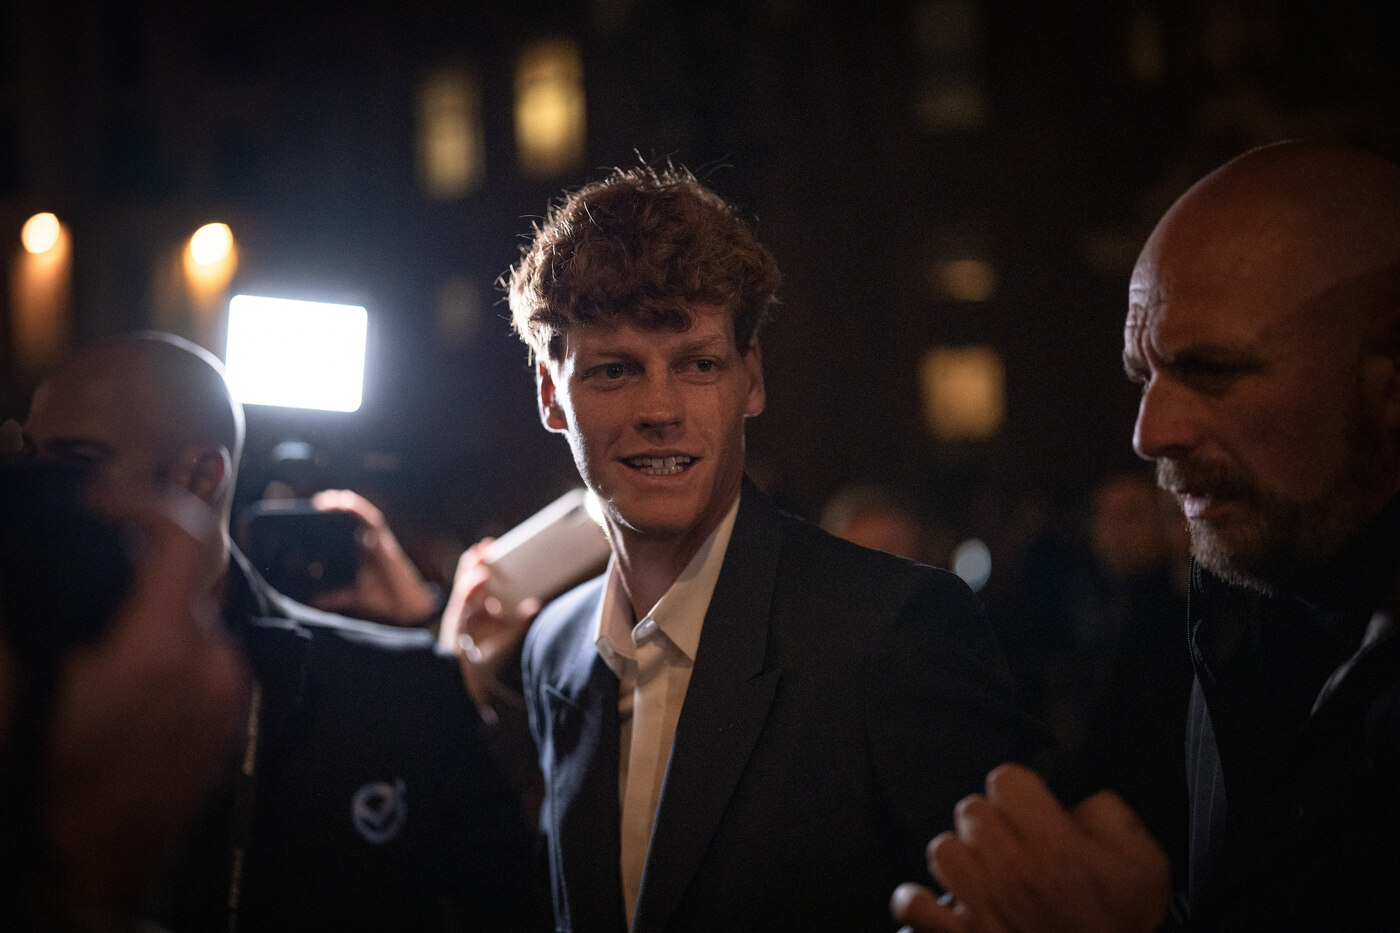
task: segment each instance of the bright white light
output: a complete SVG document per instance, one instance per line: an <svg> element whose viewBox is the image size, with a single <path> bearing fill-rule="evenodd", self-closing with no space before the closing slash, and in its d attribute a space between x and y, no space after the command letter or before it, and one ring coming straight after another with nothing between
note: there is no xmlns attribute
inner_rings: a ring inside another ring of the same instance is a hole
<svg viewBox="0 0 1400 933"><path fill-rule="evenodd" d="M213 265L227 258L233 248L233 236L227 224L221 223L210 223L199 228L191 237L189 244L191 257L196 264L203 266Z"/></svg>
<svg viewBox="0 0 1400 933"><path fill-rule="evenodd" d="M21 232L21 242L27 252L36 255L46 253L57 246L61 235L61 224L54 213L45 212L31 216L23 226Z"/></svg>
<svg viewBox="0 0 1400 933"><path fill-rule="evenodd" d="M245 403L349 412L357 410L361 405L368 314L365 307L242 295L230 300L226 364L229 381L236 395Z"/></svg>
<svg viewBox="0 0 1400 933"><path fill-rule="evenodd" d="M989 547L979 538L971 538L958 545L953 554L952 567L953 572L963 579L974 591L979 591L987 583L992 570L992 561Z"/></svg>

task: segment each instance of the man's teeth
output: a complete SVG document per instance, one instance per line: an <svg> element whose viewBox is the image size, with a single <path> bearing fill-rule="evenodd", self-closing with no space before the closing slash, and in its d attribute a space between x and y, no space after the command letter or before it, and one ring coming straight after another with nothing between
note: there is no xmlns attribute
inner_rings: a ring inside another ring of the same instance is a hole
<svg viewBox="0 0 1400 933"><path fill-rule="evenodd" d="M628 462L631 467L652 475L669 475L681 472L693 462L693 458L688 456L671 456L662 458L644 457L637 457L629 458Z"/></svg>

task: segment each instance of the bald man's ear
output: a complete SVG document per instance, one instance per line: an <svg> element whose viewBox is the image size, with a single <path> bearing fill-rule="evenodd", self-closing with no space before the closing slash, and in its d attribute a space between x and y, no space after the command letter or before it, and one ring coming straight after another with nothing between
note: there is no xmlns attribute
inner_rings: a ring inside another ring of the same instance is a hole
<svg viewBox="0 0 1400 933"><path fill-rule="evenodd" d="M224 498L233 480L231 457L227 449L221 446L200 446L183 448L178 455L169 477L172 483L188 491L206 503L216 505Z"/></svg>

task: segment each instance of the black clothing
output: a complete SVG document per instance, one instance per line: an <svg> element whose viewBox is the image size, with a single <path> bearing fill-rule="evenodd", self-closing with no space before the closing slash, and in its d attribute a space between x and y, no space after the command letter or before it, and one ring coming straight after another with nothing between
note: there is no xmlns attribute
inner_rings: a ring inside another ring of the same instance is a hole
<svg viewBox="0 0 1400 933"><path fill-rule="evenodd" d="M1400 930L1400 647L1391 613L1400 566L1400 505L1394 503L1314 581L1302 581L1292 590L1269 598L1225 583L1198 567L1194 569L1190 619L1192 656L1196 670L1186 747L1192 807L1189 895L1193 930Z"/></svg>
<svg viewBox="0 0 1400 933"><path fill-rule="evenodd" d="M500 930L526 927L529 884L528 837L518 805L492 759L454 657L438 651L430 632L349 620L308 608L277 594L234 552L224 618L244 644L258 685L249 746L240 753L194 834L189 850L171 866L171 883L156 917L176 932L229 929L229 902L235 901L238 930Z"/></svg>

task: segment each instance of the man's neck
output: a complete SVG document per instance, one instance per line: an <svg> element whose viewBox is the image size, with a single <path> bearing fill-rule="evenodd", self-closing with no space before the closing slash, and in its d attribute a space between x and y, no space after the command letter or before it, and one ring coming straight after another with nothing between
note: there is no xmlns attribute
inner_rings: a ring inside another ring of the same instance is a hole
<svg viewBox="0 0 1400 933"><path fill-rule="evenodd" d="M665 537L645 534L610 522L609 534L623 587L630 603L634 622L643 619L668 591L704 544L727 517L727 510L704 524L679 535Z"/></svg>
<svg viewBox="0 0 1400 933"><path fill-rule="evenodd" d="M1307 573L1300 573L1290 588L1296 596L1322 607L1347 611L1366 616L1377 609L1396 610L1397 588L1400 583L1400 495L1393 498L1376 516L1347 541L1340 551L1321 567Z"/></svg>
<svg viewBox="0 0 1400 933"><path fill-rule="evenodd" d="M621 581L631 605L634 621L642 619L669 589L694 556L706 538L702 537L692 540L688 537L666 541L646 540L644 536L626 531L614 534L614 554L618 564Z"/></svg>

